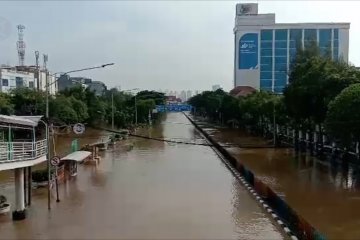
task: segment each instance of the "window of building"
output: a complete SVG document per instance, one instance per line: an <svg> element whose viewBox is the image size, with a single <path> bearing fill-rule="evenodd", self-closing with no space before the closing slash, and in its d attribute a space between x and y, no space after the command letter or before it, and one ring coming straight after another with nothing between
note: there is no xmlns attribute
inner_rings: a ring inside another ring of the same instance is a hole
<svg viewBox="0 0 360 240"><path fill-rule="evenodd" d="M332 34L331 29L320 29L319 32L319 43L320 53L324 56L331 56L331 48Z"/></svg>
<svg viewBox="0 0 360 240"><path fill-rule="evenodd" d="M34 88L34 82L33 81L29 81L29 88Z"/></svg>
<svg viewBox="0 0 360 240"><path fill-rule="evenodd" d="M283 90L282 89L286 86L287 78L287 71L288 73L287 67L288 63L287 65L288 58L287 60L288 47L287 49L288 43L288 30L286 29L280 29L275 31L275 53L274 62L275 60L274 69L274 92L278 92Z"/></svg>
<svg viewBox="0 0 360 240"><path fill-rule="evenodd" d="M24 82L22 77L16 77L15 79L16 83L16 87L23 87L24 86Z"/></svg>
<svg viewBox="0 0 360 240"><path fill-rule="evenodd" d="M261 71L260 74L260 78L263 79L268 80L272 80L272 71Z"/></svg>
<svg viewBox="0 0 360 240"><path fill-rule="evenodd" d="M290 37L289 35L290 42L289 44L290 48L294 48L296 49L301 47L302 45L302 29L290 29Z"/></svg>
<svg viewBox="0 0 360 240"><path fill-rule="evenodd" d="M283 40L287 40L287 31L289 30L285 29L279 29L275 31L275 39L276 41Z"/></svg>
<svg viewBox="0 0 360 240"><path fill-rule="evenodd" d="M262 30L261 33L261 38L260 36L261 41L260 46L261 44L260 59L260 88L261 90L272 91L273 71L273 30Z"/></svg>
<svg viewBox="0 0 360 240"><path fill-rule="evenodd" d="M317 38L317 30L315 29L305 29L304 32L304 47L308 47L312 45L312 44L316 44Z"/></svg>
<svg viewBox="0 0 360 240"><path fill-rule="evenodd" d="M265 49L267 48L263 49L265 48L261 49L261 55L260 53L261 57L272 57L272 49L271 48L269 49Z"/></svg>
<svg viewBox="0 0 360 240"><path fill-rule="evenodd" d="M262 30L261 33L261 41L267 40L268 41L272 41L273 37L273 30Z"/></svg>
<svg viewBox="0 0 360 240"><path fill-rule="evenodd" d="M289 60L290 64L296 56L296 54L298 49L302 48L302 29L290 29L289 38Z"/></svg>
<svg viewBox="0 0 360 240"><path fill-rule="evenodd" d="M333 48L333 59L336 60L339 58L339 29L334 29L334 33Z"/></svg>
<svg viewBox="0 0 360 240"><path fill-rule="evenodd" d="M9 86L9 80L7 79L2 79L2 86Z"/></svg>

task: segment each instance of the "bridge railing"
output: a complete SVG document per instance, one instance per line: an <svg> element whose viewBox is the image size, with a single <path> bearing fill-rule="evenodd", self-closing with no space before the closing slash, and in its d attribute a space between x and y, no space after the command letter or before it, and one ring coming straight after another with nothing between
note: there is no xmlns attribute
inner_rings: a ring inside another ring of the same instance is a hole
<svg viewBox="0 0 360 240"><path fill-rule="evenodd" d="M30 141L18 142L0 142L0 163L20 161L32 160L46 155L47 149L47 143L46 139L45 139L34 142Z"/></svg>

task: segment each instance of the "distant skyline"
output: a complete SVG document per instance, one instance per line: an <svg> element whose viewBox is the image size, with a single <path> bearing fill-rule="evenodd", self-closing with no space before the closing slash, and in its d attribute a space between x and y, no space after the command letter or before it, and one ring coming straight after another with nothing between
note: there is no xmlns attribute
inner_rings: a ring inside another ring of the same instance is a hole
<svg viewBox="0 0 360 240"><path fill-rule="evenodd" d="M17 35L16 25L21 24L25 25L24 38L26 45L25 65L35 65L34 51L39 50L41 55L45 52L49 57L48 67L53 73L113 62L117 65L108 68L71 75L87 77L104 82L109 88L119 86L123 89L169 89L179 91L187 89L196 90L211 90L213 85L219 84L224 90L230 90L233 85L234 37L233 32L235 13L235 5L240 1L194 1L155 1L8 1L0 1L0 63L14 65L18 63L16 47ZM360 20L358 13L360 1L241 1L241 2L259 2L259 13L276 13L276 22L350 22L350 63L360 66L360 32Z"/></svg>

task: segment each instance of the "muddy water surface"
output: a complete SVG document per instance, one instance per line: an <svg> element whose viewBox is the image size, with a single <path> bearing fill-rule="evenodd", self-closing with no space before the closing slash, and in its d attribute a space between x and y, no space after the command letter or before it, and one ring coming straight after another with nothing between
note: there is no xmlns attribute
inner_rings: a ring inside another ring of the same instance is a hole
<svg viewBox="0 0 360 240"><path fill-rule="evenodd" d="M0 216L0 239L15 238L95 239L199 239L283 239L281 232L259 206L230 173L210 147L203 146L176 144L137 138L132 138L104 152L99 167L79 165L79 173L77 177L60 186L60 203L53 202L51 211L47 210L46 190L34 190L33 204L29 210L29 218L20 222L12 222L10 216ZM163 121L150 129L140 130L138 134L159 138L163 138L200 143L204 143L201 137L185 117L180 113L169 113ZM12 175L0 173L2 183L0 193L13 194ZM62 148L70 142L59 138L58 152Z"/></svg>

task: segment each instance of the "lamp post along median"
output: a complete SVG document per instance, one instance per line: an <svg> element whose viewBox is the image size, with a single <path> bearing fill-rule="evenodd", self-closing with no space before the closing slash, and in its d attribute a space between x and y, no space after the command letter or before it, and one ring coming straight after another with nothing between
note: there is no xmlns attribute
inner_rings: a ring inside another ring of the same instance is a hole
<svg viewBox="0 0 360 240"><path fill-rule="evenodd" d="M50 139L49 128L50 124L49 117L49 97L50 93L49 90L50 85L55 84L57 83L60 77L57 80L55 75L59 73L55 73L50 76L55 76L55 77L54 81L50 83L49 80L49 73L45 66L46 77L45 79L46 85L46 111L45 115L47 123L46 131L47 147L47 161L48 181L48 208L50 211L51 207L51 195L50 191L51 177L50 153ZM79 72L96 69L100 68L104 68L108 66L114 65L114 63L107 63L109 64L104 64L99 66L84 68L83 69L73 70L65 72L60 72L60 76L63 75L71 73Z"/></svg>
<svg viewBox="0 0 360 240"><path fill-rule="evenodd" d="M114 95L112 91L112 129L113 131L114 129L114 96L113 95Z"/></svg>

